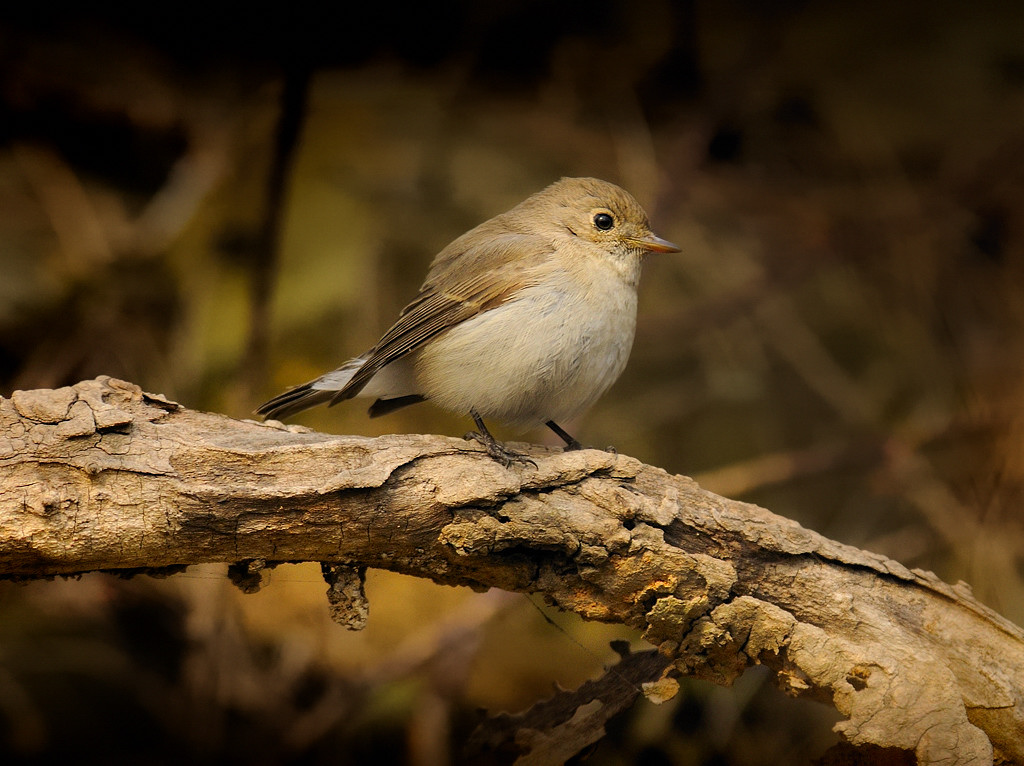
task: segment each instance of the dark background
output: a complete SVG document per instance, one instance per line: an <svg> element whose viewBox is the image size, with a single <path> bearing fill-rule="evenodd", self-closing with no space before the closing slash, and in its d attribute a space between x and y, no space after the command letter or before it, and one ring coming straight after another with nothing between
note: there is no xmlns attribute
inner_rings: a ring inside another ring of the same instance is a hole
<svg viewBox="0 0 1024 766"><path fill-rule="evenodd" d="M1024 6L1015 2L607 2L299 5L263 12L222 5L0 11L0 394L110 374L194 407L247 418L259 402L368 348L414 294L434 253L457 235L564 175L593 175L622 184L644 203L658 232L684 251L648 260L636 344L625 376L592 411L567 427L579 438L697 478L708 489L763 505L832 537L971 584L980 599L1019 624L1024 621L1021 503L1024 451ZM0 587L0 757L10 763L40 763L65 754L79 762L434 763L455 759L479 708L512 709L595 674L624 630L582 623L506 593L473 594L383 573L370 573L371 626L352 636L329 622L316 567L281 567L256 597L237 594L213 565L162 581L105 577ZM616 721L590 763L766 764L807 762L833 743L834 711L784 697L756 670L730 690L693 682L663 707L642 702ZM299 417L301 423L339 433L431 432L461 435L470 423L424 405L371 422L358 402Z"/></svg>

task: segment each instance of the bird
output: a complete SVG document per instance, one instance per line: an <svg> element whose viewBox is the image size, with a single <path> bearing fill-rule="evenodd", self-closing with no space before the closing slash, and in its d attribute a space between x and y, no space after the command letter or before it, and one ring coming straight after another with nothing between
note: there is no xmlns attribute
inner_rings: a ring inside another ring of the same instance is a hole
<svg viewBox="0 0 1024 766"><path fill-rule="evenodd" d="M514 462L536 463L492 437L484 418L524 430L544 424L563 440L567 451L583 446L558 424L587 410L623 372L633 343L637 310L637 290L643 261L648 253L677 253L679 247L653 234L646 212L632 195L615 184L595 178L562 178L508 210L464 233L437 254L416 297L401 311L397 320L371 349L313 380L283 392L256 409L267 419L281 420L312 407L362 396L373 400L368 413L373 418L428 399L445 410L470 416L478 429L464 437L479 442L492 458L508 467Z"/></svg>

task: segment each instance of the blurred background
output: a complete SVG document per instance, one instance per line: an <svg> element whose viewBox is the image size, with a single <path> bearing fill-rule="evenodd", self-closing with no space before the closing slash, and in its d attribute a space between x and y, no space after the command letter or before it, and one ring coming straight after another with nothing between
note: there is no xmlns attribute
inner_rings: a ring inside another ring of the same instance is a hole
<svg viewBox="0 0 1024 766"><path fill-rule="evenodd" d="M245 418L264 400L370 347L417 289L434 254L458 234L565 175L592 175L622 184L645 204L657 232L683 251L647 260L634 353L621 380L589 414L565 426L580 439L698 479L708 490L758 503L838 540L971 584L979 600L1024 624L1024 535L1020 510L1024 465L1024 5L1014 2L646 2L453 2L409 6L295 4L256 11L212 3L202 8L7 6L0 14L0 394L112 374L193 407ZM73 582L0 583L0 760L40 764L61 756L82 763L454 763L480 709L513 711L595 675L614 658L609 640L638 638L621 628L587 624L519 594L471 593L380 572L369 573L370 627L353 635L330 622L317 566L279 566L260 593L244 597L214 564L163 580L92 575ZM596 764L806 764L834 743L835 713L821 704L785 698L757 668L729 690L693 682L665 706L642 701L614 721L588 762ZM304 414L297 422L334 433L465 433L470 422L423 405L372 421L358 402ZM549 434L496 431L498 436L549 441Z"/></svg>

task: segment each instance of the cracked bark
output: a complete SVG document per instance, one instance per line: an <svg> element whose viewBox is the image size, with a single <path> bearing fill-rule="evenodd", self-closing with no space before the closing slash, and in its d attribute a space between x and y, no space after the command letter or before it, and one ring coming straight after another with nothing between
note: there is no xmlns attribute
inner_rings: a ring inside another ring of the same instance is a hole
<svg viewBox="0 0 1024 766"><path fill-rule="evenodd" d="M668 662L667 671L728 684L753 662L771 667L785 692L813 696L835 706L846 719L837 728L852 745L912 750L919 763L987 764L995 758L1024 765L1024 632L974 600L966 585L948 586L932 574L835 542L761 508L723 498L629 457L592 450L566 453L530 448L537 466L501 467L474 445L447 437L413 435L370 438L331 435L188 410L121 381L103 377L63 389L20 392L0 401L0 577L35 578L97 570L165 569L215 561L236 564L234 577L255 588L262 568L276 561L321 561L331 586L331 610L354 628L365 620L360 570L375 566L451 584L542 593L560 606L592 619L638 627Z"/></svg>

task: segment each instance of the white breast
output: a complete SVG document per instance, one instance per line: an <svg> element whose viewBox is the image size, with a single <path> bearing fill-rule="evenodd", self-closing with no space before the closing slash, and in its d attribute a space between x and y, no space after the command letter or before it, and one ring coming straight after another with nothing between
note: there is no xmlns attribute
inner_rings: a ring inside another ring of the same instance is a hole
<svg viewBox="0 0 1024 766"><path fill-rule="evenodd" d="M626 364L634 336L636 313L636 289L611 270L604 273L589 273L585 284L562 271L548 282L527 289L511 301L457 325L421 349L414 364L419 389L439 406L465 415L473 407L482 417L524 427L572 418L590 406L618 378Z"/></svg>

